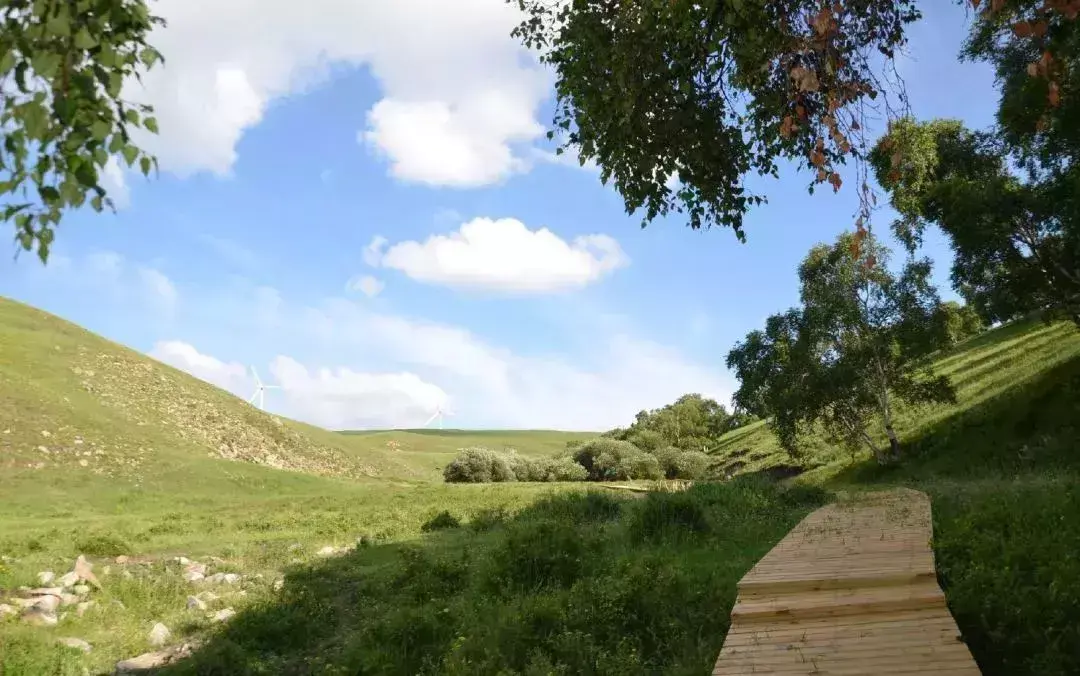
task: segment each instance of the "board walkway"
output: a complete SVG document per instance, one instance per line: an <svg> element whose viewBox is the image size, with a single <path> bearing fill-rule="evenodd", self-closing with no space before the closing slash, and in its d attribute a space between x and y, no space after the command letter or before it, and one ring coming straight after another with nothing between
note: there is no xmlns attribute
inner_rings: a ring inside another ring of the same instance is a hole
<svg viewBox="0 0 1080 676"><path fill-rule="evenodd" d="M713 672L714 676L753 674L873 675L908 674L979 675L979 671L949 611L937 581L930 542L932 534L930 502L926 494L905 488L861 495L849 501L828 505L809 514L738 582L738 597L731 614L731 625Z"/></svg>

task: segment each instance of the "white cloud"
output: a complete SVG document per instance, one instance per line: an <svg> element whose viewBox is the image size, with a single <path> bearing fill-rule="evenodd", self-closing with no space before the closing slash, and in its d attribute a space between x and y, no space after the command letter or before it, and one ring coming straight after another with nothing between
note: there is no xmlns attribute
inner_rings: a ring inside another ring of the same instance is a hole
<svg viewBox="0 0 1080 676"><path fill-rule="evenodd" d="M81 256L67 257L61 255L50 257L49 266L20 267L20 271L44 286L54 286L63 289L65 294L80 293L91 294L95 303L104 308L104 303L113 303L120 306L131 305L138 306L141 314L148 310L170 318L180 298L177 288L166 274L153 266L136 263L113 251L98 251Z"/></svg>
<svg viewBox="0 0 1080 676"><path fill-rule="evenodd" d="M166 19L169 26L156 30L149 40L166 56L166 64L145 75L143 84L129 83L124 96L155 105L161 136L139 139L160 158L163 167L181 175L204 170L227 176L236 160L236 145L245 130L259 123L274 100L309 89L325 80L332 65L368 66L384 96L369 109L361 140L389 160L390 172L400 179L438 185L475 186L498 181L526 166L521 148L543 132L535 118L538 107L550 92L550 77L509 33L521 17L517 8L501 0L396 0L392 2L356 2L352 0L313 0L300 4L280 0L217 2L210 0L159 0L151 9Z"/></svg>
<svg viewBox="0 0 1080 676"><path fill-rule="evenodd" d="M422 424L438 406L447 404L448 396L442 389L409 372L387 373L364 373L345 368L328 368L310 369L291 357L279 355L270 362L268 384L280 385L281 390L268 391L266 402L267 409L289 417L334 429L409 427ZM232 393L246 400L254 390L254 382L243 365L237 362L226 362L201 352L189 343L174 340L157 342L149 353L152 357Z"/></svg>
<svg viewBox="0 0 1080 676"><path fill-rule="evenodd" d="M291 415L331 429L388 428L417 426L423 423L439 405L444 405L448 395L436 385L426 382L413 373L363 373L344 368L310 370L290 357L277 356L271 364L271 371L282 388L287 401L285 406Z"/></svg>
<svg viewBox="0 0 1080 676"><path fill-rule="evenodd" d="M101 187L105 189L109 198L111 198L116 209L124 209L130 206L130 191L126 181L124 170L116 156L110 156L101 172L100 181Z"/></svg>
<svg viewBox="0 0 1080 676"><path fill-rule="evenodd" d="M308 309L307 319L318 318L317 322L295 322L310 332L315 349L331 354L365 354L381 363L401 363L425 378L439 382L453 400L457 419L484 427L521 427L596 430L628 424L639 410L662 406L689 392L698 392L727 404L733 389L730 377L710 366L690 360L677 350L620 331L606 332L597 327L592 351L585 354L524 355L488 342L462 327L373 312L348 301L330 301L317 309Z"/></svg>
<svg viewBox="0 0 1080 676"><path fill-rule="evenodd" d="M200 353L193 345L181 341L158 341L148 354L154 358L246 399L253 387L245 366L236 362L223 362L211 356Z"/></svg>
<svg viewBox="0 0 1080 676"><path fill-rule="evenodd" d="M581 236L568 243L546 228L533 231L516 219L499 219L477 218L462 225L460 230L450 235L434 235L423 242L407 241L395 244L384 250L385 238L375 238L365 251L365 263L401 271L416 281L462 288L486 289L518 293L545 293L583 287L627 264L628 260L618 243L610 236L598 234Z"/></svg>
<svg viewBox="0 0 1080 676"><path fill-rule="evenodd" d="M367 275L353 277L346 283L346 289L350 291L362 293L367 297L371 298L379 294L384 288L385 284L373 276Z"/></svg>
<svg viewBox="0 0 1080 676"><path fill-rule="evenodd" d="M178 299L178 292L169 278L158 270L141 265L137 270L137 274L149 296L151 302L159 305L160 308L166 311L172 311Z"/></svg>

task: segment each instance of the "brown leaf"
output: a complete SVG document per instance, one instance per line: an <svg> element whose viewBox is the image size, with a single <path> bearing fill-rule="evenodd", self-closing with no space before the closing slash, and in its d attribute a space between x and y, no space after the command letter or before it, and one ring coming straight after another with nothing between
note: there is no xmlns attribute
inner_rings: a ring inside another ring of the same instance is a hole
<svg viewBox="0 0 1080 676"><path fill-rule="evenodd" d="M825 181L827 178L827 172L823 169L818 169L816 176L816 182L820 183Z"/></svg>
<svg viewBox="0 0 1080 676"><path fill-rule="evenodd" d="M1033 33L1033 28L1031 24L1025 21L1014 24L1012 28L1014 35L1020 38L1025 38L1030 37Z"/></svg>
<svg viewBox="0 0 1080 676"><path fill-rule="evenodd" d="M790 75L794 81L798 90L804 92L815 92L819 90L820 84L817 75L814 71L801 66L797 66L790 71Z"/></svg>
<svg viewBox="0 0 1080 676"><path fill-rule="evenodd" d="M831 16L828 8L822 8L814 17L811 22L814 29L819 35L823 35L829 30L831 22Z"/></svg>
<svg viewBox="0 0 1080 676"><path fill-rule="evenodd" d="M1027 69L1028 76L1035 77L1039 74L1039 65L1037 62L1029 63Z"/></svg>
<svg viewBox="0 0 1080 676"><path fill-rule="evenodd" d="M1045 20L1039 20L1032 24L1032 32L1035 37L1041 37L1045 36L1048 31L1049 25Z"/></svg>
<svg viewBox="0 0 1080 676"><path fill-rule="evenodd" d="M834 192L837 192L840 188L842 184L842 179L838 173L833 172L829 177L829 181L832 185L834 189Z"/></svg>
<svg viewBox="0 0 1080 676"><path fill-rule="evenodd" d="M1060 94L1059 87L1057 82L1051 81L1048 90L1048 102L1051 107L1058 107L1060 103Z"/></svg>
<svg viewBox="0 0 1080 676"><path fill-rule="evenodd" d="M794 119L790 115L784 117L779 130L782 137L786 139L791 137L793 135L796 124Z"/></svg>
<svg viewBox="0 0 1080 676"><path fill-rule="evenodd" d="M819 168L823 167L825 161L825 157L823 153L819 151L815 151L811 153L810 158L809 158L812 165Z"/></svg>
<svg viewBox="0 0 1080 676"><path fill-rule="evenodd" d="M877 263L876 257L871 253L866 260L866 268L871 269L875 267Z"/></svg>

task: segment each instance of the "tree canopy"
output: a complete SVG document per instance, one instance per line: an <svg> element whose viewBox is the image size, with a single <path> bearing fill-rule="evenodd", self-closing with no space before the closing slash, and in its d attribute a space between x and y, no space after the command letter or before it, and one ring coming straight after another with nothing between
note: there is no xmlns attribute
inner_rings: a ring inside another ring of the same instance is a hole
<svg viewBox="0 0 1080 676"><path fill-rule="evenodd" d="M842 164L854 158L861 209L855 224L860 233L869 221L875 199L865 173L867 117L900 118L906 113L905 97L891 62L905 42L908 26L922 17L914 0L655 0L619 3L610 0L510 0L526 13L515 33L525 45L537 49L556 74L556 106L553 124L565 150L577 151L580 161L596 160L604 181L613 181L629 212L644 210L644 224L671 212L685 214L690 227L729 226L742 240L744 214L766 198L747 189L746 174L777 175L778 160L789 159L811 170L813 186L825 182L840 190ZM965 56L994 63L1002 91L1003 128L1026 139L1032 159L1046 154L1050 146L1023 130L1038 124L1044 129L1058 129L1076 149L1080 126L1075 124L1077 68L1069 67L1080 0L954 0L975 10ZM673 188L668 178L677 173L680 182Z"/></svg>
<svg viewBox="0 0 1080 676"><path fill-rule="evenodd" d="M1004 321L1029 312L1045 310L1052 316L1066 316L1080 322L1080 212L1075 197L1067 194L1080 178L1068 158L1058 158L1060 171L1031 171L1020 177L1010 169L1010 164L1024 162L1025 146L1012 145L1007 136L966 130L958 121L941 120L924 123L901 119L878 144L872 156L878 181L885 187L900 217L893 225L895 233L913 250L918 245L927 224L937 224L947 234L955 254L951 277L955 287L988 321Z"/></svg>
<svg viewBox="0 0 1080 676"><path fill-rule="evenodd" d="M0 146L0 220L13 223L17 243L25 250L35 250L43 262L47 259L55 230L64 212L88 202L97 211L114 206L102 182L102 170L114 155L148 175L157 162L132 142L131 129L141 128L156 134L158 125L149 106L123 100L121 93L126 82L162 61L162 57L146 40L152 28L165 22L151 14L145 0L6 0L0 4L0 126L3 130L3 142Z"/></svg>
<svg viewBox="0 0 1080 676"><path fill-rule="evenodd" d="M683 450L703 451L711 447L718 438L728 431L746 422L745 414L730 414L722 404L695 393L684 395L672 403L657 409L639 412L634 422L627 428L620 428L609 431L605 435L616 439L629 441L648 452L671 446Z"/></svg>
<svg viewBox="0 0 1080 676"><path fill-rule="evenodd" d="M900 448L892 424L896 399L910 403L954 401L955 393L947 378L931 373L929 355L949 342L937 292L929 282L931 267L928 260L909 259L897 275L888 270L889 250L871 236L845 232L833 246L820 245L811 250L799 268L802 306L768 318L765 329L752 332L729 352L727 362L741 383L734 397L735 405L768 418L783 448L796 454L800 436L817 423L835 438L853 448L866 444L881 463L899 456ZM891 445L888 452L878 447L869 431L869 421L876 415Z"/></svg>

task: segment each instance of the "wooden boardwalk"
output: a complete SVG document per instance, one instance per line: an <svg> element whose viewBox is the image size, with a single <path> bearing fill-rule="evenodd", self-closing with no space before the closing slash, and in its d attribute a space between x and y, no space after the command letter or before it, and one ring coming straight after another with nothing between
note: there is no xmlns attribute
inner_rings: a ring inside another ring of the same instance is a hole
<svg viewBox="0 0 1080 676"><path fill-rule="evenodd" d="M906 488L863 495L854 501L826 506L808 515L740 580L730 628L713 672L714 676L753 674L841 674L845 675L914 674L976 675L980 673L946 605L943 593L937 583L930 541L932 534L930 503L926 494Z"/></svg>

